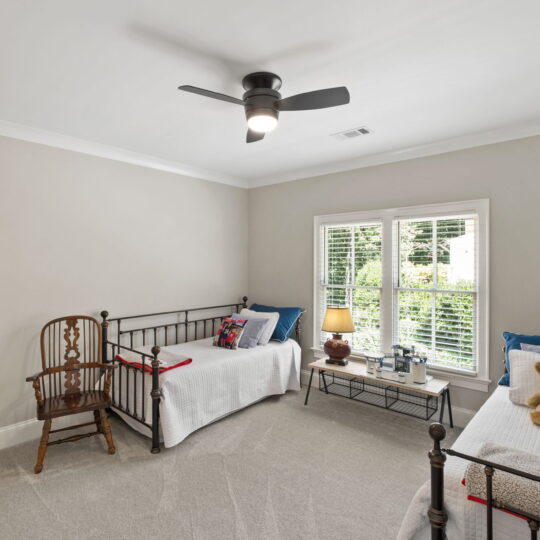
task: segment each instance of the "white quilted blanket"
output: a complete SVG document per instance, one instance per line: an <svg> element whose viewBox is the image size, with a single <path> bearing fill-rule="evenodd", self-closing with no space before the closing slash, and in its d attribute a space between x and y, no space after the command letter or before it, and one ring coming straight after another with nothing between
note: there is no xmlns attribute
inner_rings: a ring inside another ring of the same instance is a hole
<svg viewBox="0 0 540 540"><path fill-rule="evenodd" d="M532 423L529 417L529 411L526 407L512 404L508 398L509 387L499 386L470 422L452 447L457 451L476 456L483 443L487 442L520 450L533 454L540 455L540 428ZM455 457L449 457L446 462L445 471L445 505L449 515L447 530L447 539L476 540L486 537L485 505L467 500L466 488L460 483L469 462ZM425 483L418 491L411 503L400 529L398 540L427 539L431 537L428 518L426 514L430 501L430 490L429 483ZM493 511L494 539L529 538L529 529L526 521L498 510ZM426 456L426 471L429 471L429 462Z"/></svg>
<svg viewBox="0 0 540 540"><path fill-rule="evenodd" d="M299 390L301 350L298 344L290 338L286 343L271 342L267 345L249 349L230 350L212 346L212 338L162 348L162 350L193 359L193 363L160 374L160 385L163 393L160 405L160 413L162 436L165 447L171 447L179 443L196 430L218 419L271 395L282 394L289 390ZM145 387L146 399L145 407L146 421L151 424L151 375L146 375ZM150 436L149 429L120 412L121 417L130 425L145 435ZM138 396L142 395L142 385L138 383ZM139 396L138 412L142 410L141 401Z"/></svg>

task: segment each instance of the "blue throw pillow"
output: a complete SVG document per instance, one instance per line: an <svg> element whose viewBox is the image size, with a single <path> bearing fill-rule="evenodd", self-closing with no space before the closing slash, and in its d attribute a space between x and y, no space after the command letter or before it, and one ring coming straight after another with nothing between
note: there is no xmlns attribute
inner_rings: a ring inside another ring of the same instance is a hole
<svg viewBox="0 0 540 540"><path fill-rule="evenodd" d="M247 320L241 337L239 342L238 347L243 348L252 348L256 347L261 336L268 322L268 319L260 318L253 318L242 316L236 313L235 313L230 317L235 320Z"/></svg>
<svg viewBox="0 0 540 540"><path fill-rule="evenodd" d="M273 333L271 339L282 342L286 341L294 331L296 323L302 313L303 309L296 307L291 307L281 308L256 304L252 304L250 308L252 311L261 312L275 312L279 313L279 320Z"/></svg>
<svg viewBox="0 0 540 540"><path fill-rule="evenodd" d="M505 341L505 364L507 372L503 375L499 381L498 385L509 386L510 384L510 374L509 351L516 349L521 349L521 345L522 343L534 345L540 345L540 336L535 336L516 334L508 332L504 332L503 337Z"/></svg>

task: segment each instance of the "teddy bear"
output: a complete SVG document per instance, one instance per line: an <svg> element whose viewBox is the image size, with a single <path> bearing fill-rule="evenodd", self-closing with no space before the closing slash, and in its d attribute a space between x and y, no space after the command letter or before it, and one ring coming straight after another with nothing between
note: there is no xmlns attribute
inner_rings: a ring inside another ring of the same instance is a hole
<svg viewBox="0 0 540 540"><path fill-rule="evenodd" d="M540 392L537 392L531 396L526 402L528 406L534 410L530 412L531 420L532 418L533 423L540 426ZM540 376L540 362L535 362L535 369Z"/></svg>

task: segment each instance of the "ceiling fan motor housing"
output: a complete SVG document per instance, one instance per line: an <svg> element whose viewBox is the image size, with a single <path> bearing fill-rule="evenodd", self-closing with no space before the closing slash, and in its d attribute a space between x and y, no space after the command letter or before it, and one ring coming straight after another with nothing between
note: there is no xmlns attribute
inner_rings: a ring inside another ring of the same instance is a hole
<svg viewBox="0 0 540 540"><path fill-rule="evenodd" d="M254 116L262 115L271 116L278 119L279 113L277 106L277 101L281 98L279 92L268 89L255 89L245 93L243 97L245 101L245 112L247 120Z"/></svg>
<svg viewBox="0 0 540 540"><path fill-rule="evenodd" d="M257 72L245 76L242 81L242 85L246 91L243 96L245 103L245 111L247 121L253 116L265 115L274 117L277 120L279 116L277 101L281 99L281 95L278 91L282 82L279 76L268 72Z"/></svg>
<svg viewBox="0 0 540 540"><path fill-rule="evenodd" d="M282 82L281 78L276 74L268 72L255 72L245 76L242 81L242 85L247 92L254 89L263 88L269 89L277 91L281 88Z"/></svg>

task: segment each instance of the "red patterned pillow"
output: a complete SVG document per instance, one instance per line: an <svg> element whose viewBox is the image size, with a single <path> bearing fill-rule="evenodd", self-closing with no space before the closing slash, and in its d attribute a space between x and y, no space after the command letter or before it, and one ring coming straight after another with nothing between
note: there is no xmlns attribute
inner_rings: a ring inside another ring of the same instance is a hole
<svg viewBox="0 0 540 540"><path fill-rule="evenodd" d="M237 349L238 345L246 324L247 320L239 319L241 320L236 320L229 317L223 320L214 338L213 345L216 346L229 349Z"/></svg>

